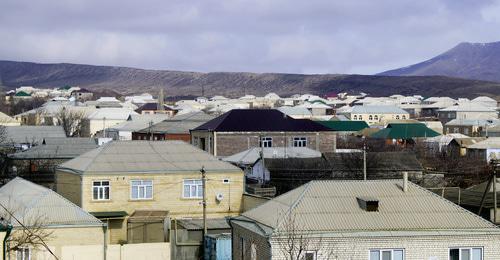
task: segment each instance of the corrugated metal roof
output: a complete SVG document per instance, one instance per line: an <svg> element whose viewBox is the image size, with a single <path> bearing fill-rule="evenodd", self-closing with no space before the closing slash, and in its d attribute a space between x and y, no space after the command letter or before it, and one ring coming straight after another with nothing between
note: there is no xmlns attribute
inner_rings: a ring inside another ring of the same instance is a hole
<svg viewBox="0 0 500 260"><path fill-rule="evenodd" d="M321 232L348 232L371 231L424 231L447 230L479 230L500 231L495 225L443 198L410 182L407 193L402 190L403 180L369 181L313 181L267 202L258 207L244 213L242 215L264 225L274 228L275 232L286 231L283 225L283 221L291 216L296 231ZM374 212L365 211L358 204L357 197L370 197L378 199L379 203L378 211Z"/></svg>
<svg viewBox="0 0 500 260"><path fill-rule="evenodd" d="M17 177L0 188L0 203L8 209L19 220L26 226L31 226L38 223L44 226L75 225L103 226L102 222L90 214L52 190L30 182L21 178ZM14 226L21 226L18 222L12 219L10 223ZM7 214L2 207L0 209L3 215Z"/></svg>
<svg viewBox="0 0 500 260"><path fill-rule="evenodd" d="M356 114L408 114L408 112L398 107L394 106L381 105L377 106L365 105L367 106L354 106L352 107L352 111L349 113Z"/></svg>
<svg viewBox="0 0 500 260"><path fill-rule="evenodd" d="M305 147L269 147L263 148L255 147L239 153L226 157L221 160L225 161L240 164L253 164L260 159L260 154L262 150L264 153L264 158L317 158L322 156L321 152Z"/></svg>
<svg viewBox="0 0 500 260"><path fill-rule="evenodd" d="M127 121L121 123L116 125L109 128L110 130L125 131L136 131L144 128L149 126L150 123L156 124L160 122L169 118L169 116L165 114L139 114L137 115L130 115Z"/></svg>
<svg viewBox="0 0 500 260"><path fill-rule="evenodd" d="M178 224L184 228L190 230L203 230L203 219L177 219ZM210 229L230 229L230 227L225 218L218 218L216 219L207 219L207 228Z"/></svg>
<svg viewBox="0 0 500 260"><path fill-rule="evenodd" d="M472 102L468 102L466 103L461 103L458 105L456 105L442 109L438 110L440 111L444 111L444 112L448 111L452 111L471 112L496 112L495 108L485 106L477 103Z"/></svg>
<svg viewBox="0 0 500 260"><path fill-rule="evenodd" d="M6 142L10 142L19 144L20 143L40 143L45 138L50 138L57 137L61 138L66 137L62 126L28 126L24 125L22 126L6 126L7 138Z"/></svg>
<svg viewBox="0 0 500 260"><path fill-rule="evenodd" d="M241 173L240 169L226 162L221 161L208 153L182 141L114 141L79 156L58 166L58 169L68 170L82 174L110 174L117 173L121 174L162 173L199 173L200 169L204 166L207 172L228 172Z"/></svg>
<svg viewBox="0 0 500 260"><path fill-rule="evenodd" d="M387 126L387 128L381 130L371 135L372 138L395 139L407 139L423 137L432 137L439 136L439 133L429 128L425 125L421 123L392 123Z"/></svg>
<svg viewBox="0 0 500 260"><path fill-rule="evenodd" d="M468 146L469 149L496 149L500 148L500 137L489 137L484 140L472 145Z"/></svg>
<svg viewBox="0 0 500 260"><path fill-rule="evenodd" d="M82 154L98 147L98 146L95 140L91 138L69 138L66 137L62 138L45 138L45 144L38 144L37 146L33 147L26 151L19 152L11 155L8 157L15 159L70 159L78 156Z"/></svg>
<svg viewBox="0 0 500 260"><path fill-rule="evenodd" d="M189 131L215 118L215 116L206 114L206 113L200 111L198 112L193 112L185 114L177 115L172 118L164 120L150 127L144 128L136 132L143 133L158 133L181 134L189 134Z"/></svg>

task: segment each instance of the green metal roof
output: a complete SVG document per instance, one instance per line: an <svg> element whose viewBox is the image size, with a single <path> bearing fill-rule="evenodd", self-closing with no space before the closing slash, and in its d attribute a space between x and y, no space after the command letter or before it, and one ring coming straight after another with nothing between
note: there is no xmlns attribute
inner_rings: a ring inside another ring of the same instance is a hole
<svg viewBox="0 0 500 260"><path fill-rule="evenodd" d="M31 94L29 94L23 91L20 91L16 93L15 96L31 96Z"/></svg>
<svg viewBox="0 0 500 260"><path fill-rule="evenodd" d="M317 123L319 123L335 131L358 131L367 128L369 128L368 124L364 121L317 121Z"/></svg>
<svg viewBox="0 0 500 260"><path fill-rule="evenodd" d="M408 139L422 137L432 137L439 136L439 133L429 128L425 125L420 123L392 123L394 124L389 124L386 128L379 131L371 135L372 138L395 139Z"/></svg>

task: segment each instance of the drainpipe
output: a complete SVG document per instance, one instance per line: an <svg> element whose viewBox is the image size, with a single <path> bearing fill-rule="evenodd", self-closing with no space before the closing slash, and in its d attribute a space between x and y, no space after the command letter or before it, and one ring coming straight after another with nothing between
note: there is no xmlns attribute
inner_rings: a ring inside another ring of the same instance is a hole
<svg viewBox="0 0 500 260"><path fill-rule="evenodd" d="M103 244L103 260L106 260L107 258L107 230L108 224L106 223L104 224L103 225L103 239L104 237ZM109 220L106 221L109 222Z"/></svg>
<svg viewBox="0 0 500 260"><path fill-rule="evenodd" d="M6 233L5 237L3 241L3 257L2 259L6 260L6 244L7 240L11 233L13 226L9 224L10 225L7 225L6 229Z"/></svg>

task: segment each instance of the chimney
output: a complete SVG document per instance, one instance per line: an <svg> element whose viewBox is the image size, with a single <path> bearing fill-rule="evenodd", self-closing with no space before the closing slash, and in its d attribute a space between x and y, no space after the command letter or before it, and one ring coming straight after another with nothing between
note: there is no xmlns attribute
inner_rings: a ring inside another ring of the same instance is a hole
<svg viewBox="0 0 500 260"><path fill-rule="evenodd" d="M408 172L403 172L403 191L406 193L408 190Z"/></svg>

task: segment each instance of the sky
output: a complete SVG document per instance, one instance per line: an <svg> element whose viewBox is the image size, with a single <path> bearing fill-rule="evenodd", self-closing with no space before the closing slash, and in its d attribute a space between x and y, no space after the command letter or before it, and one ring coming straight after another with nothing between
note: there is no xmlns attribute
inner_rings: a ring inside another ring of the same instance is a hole
<svg viewBox="0 0 500 260"><path fill-rule="evenodd" d="M446 51L461 42L487 42L500 41L500 0L276 0L46 0L0 0L0 60L28 61L50 63L62 62L101 65L124 66L142 68L209 72L226 71L300 73L312 74L329 73L372 74L420 62Z"/></svg>

